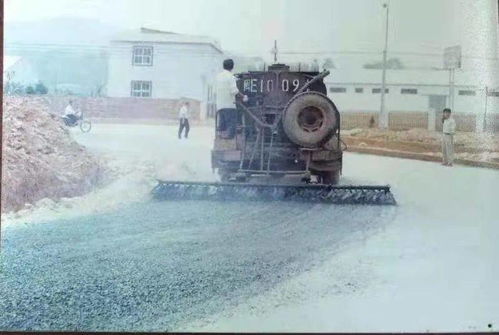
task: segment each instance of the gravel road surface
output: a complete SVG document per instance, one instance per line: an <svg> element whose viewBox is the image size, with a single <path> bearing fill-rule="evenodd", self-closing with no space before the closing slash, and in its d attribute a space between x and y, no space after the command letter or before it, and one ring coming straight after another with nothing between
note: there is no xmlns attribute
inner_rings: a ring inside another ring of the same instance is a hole
<svg viewBox="0 0 499 335"><path fill-rule="evenodd" d="M448 168L435 163L348 153L344 156L343 184L391 184L398 207L333 206L316 204L276 203L153 202L147 194L156 183L155 178L214 181L216 177L210 166L210 151L214 131L208 127L192 127L189 140L177 140L175 126L160 126L95 124L91 133L72 132L75 139L94 152L112 160L115 181L80 198L43 202L13 215L2 215L2 248L0 264L0 330L83 330L160 331L171 330L236 331L375 332L478 331L497 330L499 323L499 257L499 209L498 205L499 171L459 166Z"/></svg>
<svg viewBox="0 0 499 335"><path fill-rule="evenodd" d="M184 323L222 311L252 295L260 294L278 283L318 265L339 250L380 230L390 219L395 209L391 207L366 207L361 209L345 206L312 205L291 203L258 203L166 202L150 202L105 215L83 217L69 221L62 220L41 224L8 226L3 233L3 266L0 275L0 330L69 330L172 331L180 320Z"/></svg>

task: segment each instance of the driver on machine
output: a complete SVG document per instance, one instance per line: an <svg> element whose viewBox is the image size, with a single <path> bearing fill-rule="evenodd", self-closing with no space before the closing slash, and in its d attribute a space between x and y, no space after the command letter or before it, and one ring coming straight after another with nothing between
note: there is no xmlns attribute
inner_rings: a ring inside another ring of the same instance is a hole
<svg viewBox="0 0 499 335"><path fill-rule="evenodd" d="M235 98L237 97L241 98L243 102L248 102L248 97L238 91L237 84L237 80L232 71L234 67L234 61L231 59L227 59L223 61L223 71L216 76L216 101L218 117L218 121L217 130L223 132L222 138L229 139L233 139L235 136L238 119L238 115L235 102Z"/></svg>
<svg viewBox="0 0 499 335"><path fill-rule="evenodd" d="M81 118L82 114L80 111L76 111L73 107L73 103L71 99L65 109L63 119L67 126L72 126Z"/></svg>

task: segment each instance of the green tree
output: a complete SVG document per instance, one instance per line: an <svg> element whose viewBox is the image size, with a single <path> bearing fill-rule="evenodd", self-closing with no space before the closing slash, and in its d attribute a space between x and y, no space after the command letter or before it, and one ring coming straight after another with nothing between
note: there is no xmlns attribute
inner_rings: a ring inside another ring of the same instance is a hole
<svg viewBox="0 0 499 335"><path fill-rule="evenodd" d="M405 67L402 62L399 58L391 58L387 60L387 64L386 68L389 69L393 70L404 69ZM372 62L374 63L369 63L362 66L366 69L382 69L383 67L383 63L381 62Z"/></svg>
<svg viewBox="0 0 499 335"><path fill-rule="evenodd" d="M31 86L27 86L25 92L26 94L31 95L35 94L35 92L34 88L30 85Z"/></svg>
<svg viewBox="0 0 499 335"><path fill-rule="evenodd" d="M4 94L9 95L22 95L25 91L25 89L23 85L17 82L12 82L10 81L6 83L4 87Z"/></svg>
<svg viewBox="0 0 499 335"><path fill-rule="evenodd" d="M48 90L46 86L40 81L36 84L35 89L36 94L44 95L48 93Z"/></svg>

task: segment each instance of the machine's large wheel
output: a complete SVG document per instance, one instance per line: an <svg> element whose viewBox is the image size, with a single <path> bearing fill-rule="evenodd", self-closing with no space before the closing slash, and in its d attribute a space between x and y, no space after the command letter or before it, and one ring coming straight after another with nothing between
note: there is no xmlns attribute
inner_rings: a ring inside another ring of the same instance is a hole
<svg viewBox="0 0 499 335"><path fill-rule="evenodd" d="M327 136L332 136L337 128L339 119L337 109L331 100L321 93L315 92L304 92L292 98L286 107L283 120L283 127L286 134L291 141L301 146L311 148L316 147L325 140L327 141Z"/></svg>

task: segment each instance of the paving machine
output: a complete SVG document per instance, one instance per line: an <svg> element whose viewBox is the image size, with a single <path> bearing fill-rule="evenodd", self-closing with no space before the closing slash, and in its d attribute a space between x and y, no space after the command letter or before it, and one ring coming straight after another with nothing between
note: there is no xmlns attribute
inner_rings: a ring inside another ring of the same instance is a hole
<svg viewBox="0 0 499 335"><path fill-rule="evenodd" d="M239 91L248 97L248 101L236 100L237 112L233 121L237 123L234 137L228 129L224 115L216 114L216 134L212 153L212 166L219 174L220 182L201 183L197 182L162 181L153 189L153 195L159 199L267 200L289 200L323 202L341 204L396 204L389 186L365 185L338 185L341 175L344 146L340 134L340 114L334 103L327 96L327 90L323 80L330 72L291 71L289 66L282 64L275 64L268 67L266 71L254 71L238 74L237 84Z"/></svg>

